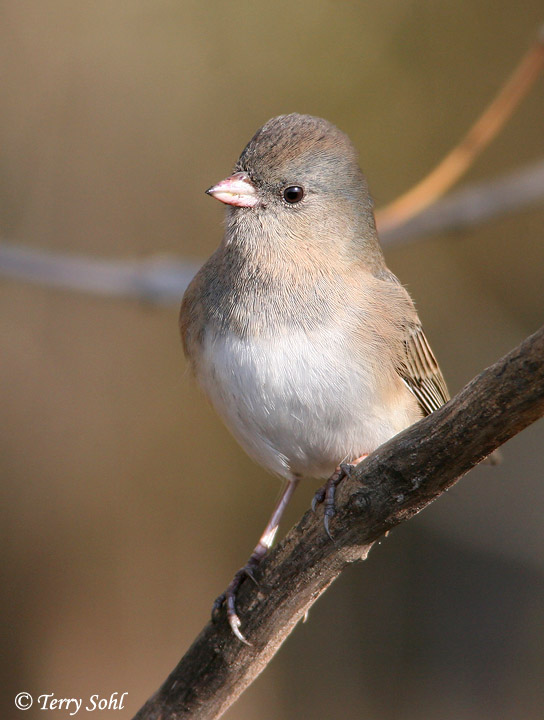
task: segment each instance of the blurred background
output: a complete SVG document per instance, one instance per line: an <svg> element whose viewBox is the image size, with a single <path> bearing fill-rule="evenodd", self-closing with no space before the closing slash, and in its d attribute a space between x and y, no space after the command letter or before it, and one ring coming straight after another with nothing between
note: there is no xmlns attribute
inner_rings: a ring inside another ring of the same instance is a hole
<svg viewBox="0 0 544 720"><path fill-rule="evenodd" d="M375 0L364 2L191 2L186 0L46 1L22 1L1 3L0 237L25 246L116 259L171 253L200 262L219 244L223 209L203 191L228 173L251 134L271 116L296 110L326 117L347 132L357 147L378 207L414 184L448 151L486 105L534 37L543 17L541 1ZM279 491L279 482L252 463L230 437L193 382L183 358L177 330L177 306L157 307L127 299L107 299L3 279L0 283L1 377L2 686L3 718L21 718L13 703L16 692L83 698L127 692L124 711L102 715L128 719L164 679L208 619L211 605L252 549ZM352 567L330 588L261 676L224 717L231 720L316 718L349 720L541 718L544 701L544 483L544 426L540 421L508 443L501 468L477 468L445 496L374 549L366 563ZM543 323L544 209L541 205L464 232L439 235L386 252L388 264L410 290L453 393ZM470 171L468 181L489 179L543 155L544 90L541 81L498 139ZM307 509L317 484L309 481L297 490L282 531ZM24 720L41 717L35 703Z"/></svg>

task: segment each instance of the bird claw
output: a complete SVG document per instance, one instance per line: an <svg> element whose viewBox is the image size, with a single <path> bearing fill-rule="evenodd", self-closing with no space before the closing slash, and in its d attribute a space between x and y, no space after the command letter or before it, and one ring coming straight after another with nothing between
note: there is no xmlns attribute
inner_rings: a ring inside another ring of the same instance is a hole
<svg viewBox="0 0 544 720"><path fill-rule="evenodd" d="M331 533L329 524L331 519L335 513L334 508L329 509L331 510L325 509L323 521L325 531L328 536L330 540L334 542L334 539Z"/></svg>
<svg viewBox="0 0 544 720"><path fill-rule="evenodd" d="M351 478L356 465L352 463L348 463L344 462L339 465L339 467L343 474L342 479L345 477Z"/></svg>
<svg viewBox="0 0 544 720"><path fill-rule="evenodd" d="M253 572L257 564L255 560L251 559L246 565L238 571L224 593L218 596L214 602L212 608L212 622L217 622L221 607L225 605L226 609L227 619L233 633L240 641L249 646L251 645L240 631L241 621L237 613L235 604L237 592L245 577L250 578L257 587L259 584Z"/></svg>
<svg viewBox="0 0 544 720"><path fill-rule="evenodd" d="M323 502L325 498L325 485L319 489L315 493L311 503L311 508L314 513L317 508L317 506Z"/></svg>
<svg viewBox="0 0 544 720"><path fill-rule="evenodd" d="M324 513L323 522L325 531L329 538L334 541L333 537L330 530L330 520L335 516L335 500L336 488L345 477L351 477L355 465L350 463L341 463L336 469L323 486L315 493L311 506L314 512L319 504L324 503Z"/></svg>
<svg viewBox="0 0 544 720"><path fill-rule="evenodd" d="M256 587L259 587L259 583L255 576L253 572L253 567L248 564L243 569L245 575L253 582Z"/></svg>
<svg viewBox="0 0 544 720"><path fill-rule="evenodd" d="M230 626L233 633L240 641L248 646L251 646L251 644L244 636L240 630L241 622L239 616L235 612L232 614L228 614L228 621Z"/></svg>
<svg viewBox="0 0 544 720"><path fill-rule="evenodd" d="M212 606L211 616L212 622L217 622L219 612L226 600L226 593L221 593L215 600Z"/></svg>

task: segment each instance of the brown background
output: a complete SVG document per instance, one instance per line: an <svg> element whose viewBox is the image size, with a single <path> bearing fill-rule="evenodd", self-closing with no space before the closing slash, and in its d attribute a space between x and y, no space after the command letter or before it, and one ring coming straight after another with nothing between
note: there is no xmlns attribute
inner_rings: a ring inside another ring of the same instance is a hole
<svg viewBox="0 0 544 720"><path fill-rule="evenodd" d="M252 132L271 116L292 110L325 116L343 128L355 142L379 206L416 182L456 141L480 111L533 38L542 17L542 2L386 0L359 2L197 2L157 0L21 1L0 4L0 69L1 237L24 245L118 259L166 252L197 259L208 256L220 240L222 208L202 191L226 175ZM2 536L3 718L43 718L35 706L24 715L12 705L16 692L85 698L127 691L126 711L100 715L127 719L156 688L208 618L211 603L249 553L278 492L278 483L244 456L195 387L183 361L176 325L177 307L157 308L128 300L110 300L4 280L0 283ZM438 502L375 549L366 564L351 568L329 591L257 682L225 717L238 720L314 718L347 720L541 718L544 701L543 425L539 422L507 445L500 469L478 469ZM453 392L543 322L544 211L542 205L462 234L443 234L387 253L389 263L411 292ZM469 180L490 178L543 154L544 91L541 82L494 145L471 170ZM284 527L295 521L309 505L315 483L299 488ZM59 710L44 717L67 718Z"/></svg>

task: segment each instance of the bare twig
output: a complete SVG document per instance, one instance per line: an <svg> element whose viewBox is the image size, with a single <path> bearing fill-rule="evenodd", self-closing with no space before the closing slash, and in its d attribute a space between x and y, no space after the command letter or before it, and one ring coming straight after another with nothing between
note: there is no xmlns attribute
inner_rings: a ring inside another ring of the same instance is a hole
<svg viewBox="0 0 544 720"><path fill-rule="evenodd" d="M383 242L390 245L399 240L405 241L421 232L428 232L470 225L481 220L528 204L544 196L544 187L540 163L486 184L470 188L442 205L435 203L470 166L476 157L493 139L530 89L544 67L544 28L541 28L535 44L525 55L492 102L460 142L427 177L391 204L375 213ZM46 285L110 296L136 297L141 300L162 303L177 302L199 266L195 263L162 256L145 260L107 260L58 254L12 245L4 241L0 245L0 274ZM433 203L433 212L416 223L407 223ZM505 193L501 186L509 190Z"/></svg>
<svg viewBox="0 0 544 720"><path fill-rule="evenodd" d="M544 161L539 161L490 181L472 184L448 195L417 215L399 225L383 228L378 224L382 245L389 247L407 243L434 233L458 231L480 224L488 220L495 219L536 202L544 200Z"/></svg>
<svg viewBox="0 0 544 720"><path fill-rule="evenodd" d="M189 282L202 263L178 259L172 256L161 255L143 259L130 259L116 260L98 259L90 256L51 252L46 250L32 248L2 241L0 245L0 274L48 286L80 291L104 296L133 298L146 302L169 304L173 302L178 302Z"/></svg>
<svg viewBox="0 0 544 720"><path fill-rule="evenodd" d="M37 283L47 286L63 288L105 296L134 298L146 302L166 304L177 303L200 263L164 255L146 259L106 260L30 248L7 242L0 242L0 275ZM540 160L489 182L469 186L441 201L403 225L387 229L379 227L382 243L388 247L413 240L432 232L443 232L468 227L505 213L514 211L544 199L544 161Z"/></svg>
<svg viewBox="0 0 544 720"><path fill-rule="evenodd" d="M403 224L429 206L451 188L473 163L475 159L495 137L528 92L544 68L544 28L541 28L533 47L529 50L509 77L491 103L458 144L439 164L436 168L413 188L378 212L377 219L383 230L388 230Z"/></svg>
<svg viewBox="0 0 544 720"><path fill-rule="evenodd" d="M300 619L346 566L353 561L365 558L374 542L397 524L412 517L440 495L490 452L544 414L544 327L472 381L449 403L389 441L358 466L353 475L340 488L337 511L332 527L335 543L324 532L321 514L307 513L263 563L258 577L259 588L248 582L243 584L237 601L250 647L235 638L225 620L206 626L164 684L136 715L136 720L211 720L220 716L264 668Z"/></svg>

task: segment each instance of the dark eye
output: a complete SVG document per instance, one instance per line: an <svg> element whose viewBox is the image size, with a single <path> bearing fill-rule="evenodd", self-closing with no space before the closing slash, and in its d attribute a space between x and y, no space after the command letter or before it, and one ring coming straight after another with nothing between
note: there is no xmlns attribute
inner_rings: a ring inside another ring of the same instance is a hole
<svg viewBox="0 0 544 720"><path fill-rule="evenodd" d="M283 192L283 197L286 202L293 204L300 202L304 196L304 191L302 187L298 186L290 186L285 188Z"/></svg>

